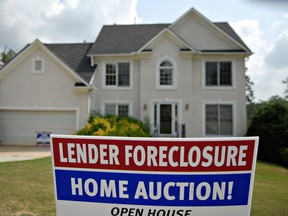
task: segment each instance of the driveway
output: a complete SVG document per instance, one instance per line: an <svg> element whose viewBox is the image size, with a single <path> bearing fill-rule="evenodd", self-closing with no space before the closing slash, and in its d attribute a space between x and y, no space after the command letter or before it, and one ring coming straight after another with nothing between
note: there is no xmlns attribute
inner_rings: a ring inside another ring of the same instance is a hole
<svg viewBox="0 0 288 216"><path fill-rule="evenodd" d="M0 145L0 162L15 161L29 160L51 156L51 154L50 147L45 147L41 146L35 147L37 146L14 146L4 145Z"/></svg>

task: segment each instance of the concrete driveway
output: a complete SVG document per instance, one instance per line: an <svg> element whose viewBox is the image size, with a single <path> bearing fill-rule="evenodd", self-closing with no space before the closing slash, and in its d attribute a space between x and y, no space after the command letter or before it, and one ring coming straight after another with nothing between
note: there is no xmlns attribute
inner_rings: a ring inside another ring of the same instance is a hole
<svg viewBox="0 0 288 216"><path fill-rule="evenodd" d="M50 147L34 146L14 146L4 145L0 145L0 162L15 161L29 160L51 156L51 154Z"/></svg>

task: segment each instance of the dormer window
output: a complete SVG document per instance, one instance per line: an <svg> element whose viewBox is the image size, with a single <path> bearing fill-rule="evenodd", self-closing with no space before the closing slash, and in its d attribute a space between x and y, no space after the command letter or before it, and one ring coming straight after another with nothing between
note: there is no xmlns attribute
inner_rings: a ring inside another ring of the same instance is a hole
<svg viewBox="0 0 288 216"><path fill-rule="evenodd" d="M44 60L42 58L38 57L37 57L33 59L32 66L32 72L35 73L44 73Z"/></svg>

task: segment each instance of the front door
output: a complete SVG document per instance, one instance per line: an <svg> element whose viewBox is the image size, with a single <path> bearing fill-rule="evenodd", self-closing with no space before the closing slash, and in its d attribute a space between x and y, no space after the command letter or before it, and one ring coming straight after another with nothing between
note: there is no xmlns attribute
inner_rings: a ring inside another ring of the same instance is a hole
<svg viewBox="0 0 288 216"><path fill-rule="evenodd" d="M163 136L169 136L167 137L175 136L177 135L178 113L178 107L177 103L155 103L154 106L154 131L157 133L154 135Z"/></svg>
<svg viewBox="0 0 288 216"><path fill-rule="evenodd" d="M160 134L166 134L170 135L172 132L172 105L170 104L160 104Z"/></svg>

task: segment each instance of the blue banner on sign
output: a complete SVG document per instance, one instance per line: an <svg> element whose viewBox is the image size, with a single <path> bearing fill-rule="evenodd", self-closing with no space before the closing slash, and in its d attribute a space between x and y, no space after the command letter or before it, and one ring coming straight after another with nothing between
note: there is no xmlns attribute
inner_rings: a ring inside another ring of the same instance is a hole
<svg viewBox="0 0 288 216"><path fill-rule="evenodd" d="M177 174L145 174L100 172L86 171L58 170L56 168L55 172L57 196L57 200L77 201L101 203L126 204L137 205L162 206L218 206L247 205L248 203L250 181L251 173L231 174Z"/></svg>

